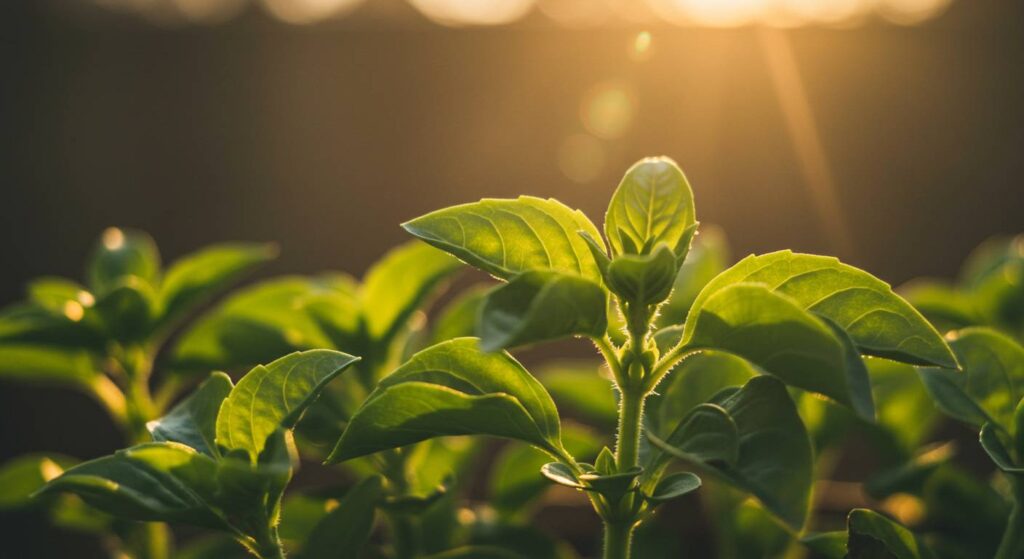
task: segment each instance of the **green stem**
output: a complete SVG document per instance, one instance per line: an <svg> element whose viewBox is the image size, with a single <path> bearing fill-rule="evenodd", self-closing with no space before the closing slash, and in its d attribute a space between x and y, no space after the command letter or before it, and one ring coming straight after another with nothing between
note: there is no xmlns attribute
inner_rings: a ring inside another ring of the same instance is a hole
<svg viewBox="0 0 1024 559"><path fill-rule="evenodd" d="M639 447L644 401L644 396L633 392L626 387L622 387L619 415L617 444L616 449L616 460L619 471L624 471L639 465Z"/></svg>
<svg viewBox="0 0 1024 559"><path fill-rule="evenodd" d="M1010 475L1009 480L1013 490L1013 508L1006 526L1001 543L994 559L1012 559L1024 557L1024 480L1017 479L1015 475Z"/></svg>
<svg viewBox="0 0 1024 559"><path fill-rule="evenodd" d="M620 522L612 523L606 522L604 526L604 540L603 559L628 559L630 556L630 551L634 524L630 522Z"/></svg>

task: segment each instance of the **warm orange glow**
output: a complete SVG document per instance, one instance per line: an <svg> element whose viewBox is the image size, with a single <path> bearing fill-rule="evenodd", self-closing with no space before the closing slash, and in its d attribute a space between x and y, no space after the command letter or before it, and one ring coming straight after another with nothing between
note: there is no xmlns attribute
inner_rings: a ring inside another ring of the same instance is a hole
<svg viewBox="0 0 1024 559"><path fill-rule="evenodd" d="M572 27L586 27L599 25L607 21L612 15L611 9L607 3L601 0L539 0L538 7L543 14L560 24Z"/></svg>
<svg viewBox="0 0 1024 559"><path fill-rule="evenodd" d="M653 41L651 33L647 31L639 32L632 42L632 46L629 52L632 59L638 61L643 61L648 59L652 54Z"/></svg>
<svg viewBox="0 0 1024 559"><path fill-rule="evenodd" d="M350 11L362 4L364 0L263 0L263 4L269 12L282 21L294 24L306 24L341 15Z"/></svg>
<svg viewBox="0 0 1024 559"><path fill-rule="evenodd" d="M564 139L559 147L558 156L559 168L567 178L578 183L589 183L599 177L603 171L606 163L605 147L598 139L586 134L575 134Z"/></svg>
<svg viewBox="0 0 1024 559"><path fill-rule="evenodd" d="M474 0L409 0L424 16L439 24L451 26L484 25L497 25L511 23L525 16L533 7L536 0L490 0L486 1Z"/></svg>
<svg viewBox="0 0 1024 559"><path fill-rule="evenodd" d="M880 0L878 11L888 20L898 24L910 25L919 23L943 13L949 6L952 0Z"/></svg>
<svg viewBox="0 0 1024 559"><path fill-rule="evenodd" d="M605 139L615 139L621 137L632 123L635 111L634 97L631 91L624 85L613 82L608 82L597 85L584 96L581 106L581 118L586 129L597 137Z"/></svg>
<svg viewBox="0 0 1024 559"><path fill-rule="evenodd" d="M103 232L101 241L105 248L110 251L119 250L123 246L125 239L124 233L118 228L110 227Z"/></svg>

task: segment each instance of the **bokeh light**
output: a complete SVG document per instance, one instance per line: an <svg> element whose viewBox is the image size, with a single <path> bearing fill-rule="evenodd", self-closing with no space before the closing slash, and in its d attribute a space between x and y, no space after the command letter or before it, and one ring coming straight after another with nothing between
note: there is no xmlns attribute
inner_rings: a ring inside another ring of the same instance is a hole
<svg viewBox="0 0 1024 559"><path fill-rule="evenodd" d="M556 23L569 27L593 27L607 22L612 16L612 12L607 2L603 0L538 0L538 10Z"/></svg>
<svg viewBox="0 0 1024 559"><path fill-rule="evenodd" d="M625 84L611 81L601 83L595 86L584 95L581 105L580 111L582 123L589 132L599 138L610 140L621 137L631 125L635 114L636 108L635 96L630 88Z"/></svg>
<svg viewBox="0 0 1024 559"><path fill-rule="evenodd" d="M264 7L278 19L285 22L295 24L307 24L342 15L358 7L365 0L263 0Z"/></svg>
<svg viewBox="0 0 1024 559"><path fill-rule="evenodd" d="M429 19L437 23L450 26L493 25L507 24L518 20L525 16L534 6L536 0L409 0L411 4Z"/></svg>
<svg viewBox="0 0 1024 559"><path fill-rule="evenodd" d="M563 174L572 181L579 183L589 183L600 177L605 168L607 158L605 147L601 141L590 135L581 133L568 136L562 141L558 151L558 165Z"/></svg>
<svg viewBox="0 0 1024 559"><path fill-rule="evenodd" d="M653 38L651 33L647 31L642 31L635 36L631 42L629 49L630 58L636 61L644 61L649 59L653 53Z"/></svg>

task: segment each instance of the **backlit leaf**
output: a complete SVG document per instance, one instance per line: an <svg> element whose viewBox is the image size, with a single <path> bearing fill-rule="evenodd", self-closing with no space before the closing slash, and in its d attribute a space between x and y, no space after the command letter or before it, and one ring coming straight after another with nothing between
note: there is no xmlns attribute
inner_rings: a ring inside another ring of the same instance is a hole
<svg viewBox="0 0 1024 559"><path fill-rule="evenodd" d="M149 235L141 231L129 229L112 228L105 229L97 243L87 269L89 284L93 292L101 296L129 277L134 276L151 285L158 285L160 280L160 256L156 244Z"/></svg>
<svg viewBox="0 0 1024 559"><path fill-rule="evenodd" d="M692 189L677 163L666 157L645 158L632 166L626 173L611 200L606 214L604 228L614 255L645 252L658 243L666 243L681 259L689 249L688 229L692 236L692 228L696 223Z"/></svg>
<svg viewBox="0 0 1024 559"><path fill-rule="evenodd" d="M161 418L147 423L147 428L154 440L160 442L165 441L183 443L209 456L219 456L219 451L215 442L217 417L222 404L234 387L229 377L223 373L214 373L191 394Z"/></svg>

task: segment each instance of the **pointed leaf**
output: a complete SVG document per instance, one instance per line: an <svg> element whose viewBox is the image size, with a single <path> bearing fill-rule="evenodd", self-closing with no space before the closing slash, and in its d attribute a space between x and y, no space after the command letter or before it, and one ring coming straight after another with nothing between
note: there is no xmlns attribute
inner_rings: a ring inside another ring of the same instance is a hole
<svg viewBox="0 0 1024 559"><path fill-rule="evenodd" d="M601 238L596 228L581 212L572 210L556 200L523 196L516 199L484 199L479 202L444 208L407 222L403 226L409 233L499 278L508 280L521 272L532 270L549 270L577 274L595 281L600 281L600 272L585 242L577 233L582 230L595 239Z"/></svg>
<svg viewBox="0 0 1024 559"><path fill-rule="evenodd" d="M573 471L568 465L558 462L553 462L545 464L541 467L540 471L542 475L557 484L579 489L582 489L584 486L577 478Z"/></svg>
<svg viewBox="0 0 1024 559"><path fill-rule="evenodd" d="M383 380L352 418L328 461L337 462L435 437L451 435L480 434L523 440L551 452L557 452L561 449L558 413L549 395L542 385L508 354L483 352L475 338L461 338L436 345L417 353L408 362Z"/></svg>
<svg viewBox="0 0 1024 559"><path fill-rule="evenodd" d="M688 229L696 224L692 190L685 176L676 163L667 157L644 158L632 166L626 173L611 200L606 214L604 228L614 255L636 252L663 242L671 247L681 258L689 248L689 242L682 243Z"/></svg>
<svg viewBox="0 0 1024 559"><path fill-rule="evenodd" d="M254 268L276 257L278 251L276 246L271 244L243 243L224 243L206 247L198 251L180 258L169 267L159 290L159 314L164 323L177 317L204 302Z"/></svg>
<svg viewBox="0 0 1024 559"><path fill-rule="evenodd" d="M761 284L738 283L718 290L693 312L687 323L693 325L689 343L692 347L724 350L745 358L791 385L828 396L843 404L852 405L854 398L851 388L863 388L858 382L851 382L846 348L827 323L800 307L791 298L773 292ZM853 370L853 374L860 376L863 370Z"/></svg>
<svg viewBox="0 0 1024 559"><path fill-rule="evenodd" d="M691 316L721 289L737 283L761 283L771 290L787 296L804 309L828 317L846 331L863 353L910 363L955 368L957 364L952 352L932 326L908 303L894 293L888 284L861 270L841 263L836 258L781 251L758 256L749 256L719 275L705 286L691 308ZM692 319L688 319L684 341L689 341L693 334Z"/></svg>
<svg viewBox="0 0 1024 559"><path fill-rule="evenodd" d="M581 474L578 478L589 490L600 494L606 498L610 504L618 503L626 493L636 488L638 484L638 478L643 472L643 468L638 466L622 472L603 474L592 472Z"/></svg>
<svg viewBox="0 0 1024 559"><path fill-rule="evenodd" d="M375 506L382 496L381 477L373 476L362 481L347 492L342 499L340 505L320 520L305 542L299 555L300 559L335 559L341 554L357 557L368 540L373 527Z"/></svg>
<svg viewBox="0 0 1024 559"><path fill-rule="evenodd" d="M675 254L664 244L660 244L648 255L621 255L612 260L608 268L606 279L610 290L631 303L641 305L653 305L663 302L668 296L673 286L677 271Z"/></svg>
<svg viewBox="0 0 1024 559"><path fill-rule="evenodd" d="M368 330L372 338L384 340L390 339L414 310L420 306L442 281L462 267L455 258L421 242L413 241L390 251L369 270L364 279L361 296Z"/></svg>
<svg viewBox="0 0 1024 559"><path fill-rule="evenodd" d="M90 288L97 294L101 296L123 281L126 277L134 276L151 285L158 285L160 277L160 255L152 237L141 231L111 227L104 231L95 248L87 269Z"/></svg>
<svg viewBox="0 0 1024 559"><path fill-rule="evenodd" d="M147 423L147 428L155 441L160 442L167 441L185 444L206 455L219 456L219 452L215 443L217 416L223 402L231 392L233 385L229 377L225 373L215 372L195 390L195 392L179 403L161 418Z"/></svg>
<svg viewBox="0 0 1024 559"><path fill-rule="evenodd" d="M547 271L529 271L513 278L510 282L495 289L488 295L481 310L478 332L484 348L489 351L577 335L601 337L607 329L607 295L600 285L582 277Z"/></svg>
<svg viewBox="0 0 1024 559"><path fill-rule="evenodd" d="M246 451L254 462L263 449L264 443L271 434L280 427L287 429L294 427L301 415L328 382L360 358L328 349L292 353L265 366L258 366L247 374L236 384L222 404L216 423L216 443L227 449L240 449Z"/></svg>
<svg viewBox="0 0 1024 559"><path fill-rule="evenodd" d="M942 411L955 418L979 427L989 421L993 421L1008 432L1013 432L1015 408L1024 395L1024 348L1010 338L994 330L986 328L969 328L957 332L950 344L962 366L963 372L933 368L920 368L919 372L926 387Z"/></svg>
<svg viewBox="0 0 1024 559"><path fill-rule="evenodd" d="M646 499L652 503L659 504L684 496L700 488L701 484L700 478L695 474L688 472L677 472L666 476L660 480L650 495L646 495Z"/></svg>

